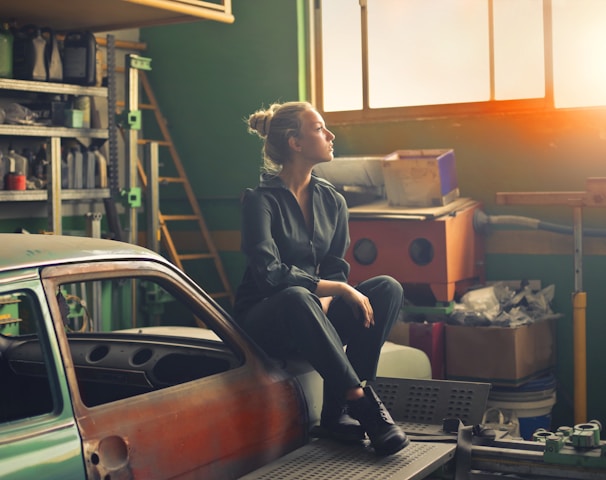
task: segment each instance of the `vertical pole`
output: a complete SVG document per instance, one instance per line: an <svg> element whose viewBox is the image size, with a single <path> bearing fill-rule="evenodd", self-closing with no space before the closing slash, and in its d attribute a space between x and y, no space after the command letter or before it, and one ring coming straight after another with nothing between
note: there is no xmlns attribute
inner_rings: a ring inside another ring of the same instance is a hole
<svg viewBox="0 0 606 480"><path fill-rule="evenodd" d="M369 87L368 68L369 60L368 43L369 45L368 36L368 17L367 0L359 0L359 4L361 9L361 35L362 75L363 110L368 109L370 104L369 97Z"/></svg>
<svg viewBox="0 0 606 480"><path fill-rule="evenodd" d="M587 421L587 384L586 361L586 294L583 290L582 265L582 206L573 206L574 268L574 284L575 289L572 300L573 306L573 347L574 369L574 418L575 424L583 423Z"/></svg>
<svg viewBox="0 0 606 480"><path fill-rule="evenodd" d="M150 142L145 145L145 162L147 181L146 199L147 239L147 247L156 252L159 252L160 236L159 213L159 175L158 170L159 166L158 155L158 142Z"/></svg>
<svg viewBox="0 0 606 480"><path fill-rule="evenodd" d="M136 120L132 118L133 112L138 112L139 97L138 82L138 70L132 66L132 59L133 55L126 55L125 59L126 77L126 90L127 94L126 107L126 112L128 116L129 129L125 139L128 164L126 170L126 179L127 191L126 193L129 197L137 188L138 135L137 129L132 127ZM128 222L128 243L137 244L137 209L132 203L130 198L127 198Z"/></svg>
<svg viewBox="0 0 606 480"><path fill-rule="evenodd" d="M51 137L50 144L50 180L47 187L49 199L48 206L48 227L51 232L56 235L62 235L61 193L61 141L60 137Z"/></svg>

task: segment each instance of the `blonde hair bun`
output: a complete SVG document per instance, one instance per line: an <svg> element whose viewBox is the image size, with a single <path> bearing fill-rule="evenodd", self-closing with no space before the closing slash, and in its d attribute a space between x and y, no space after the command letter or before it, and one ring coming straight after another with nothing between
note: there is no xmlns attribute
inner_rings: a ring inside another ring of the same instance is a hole
<svg viewBox="0 0 606 480"><path fill-rule="evenodd" d="M268 135L271 121L274 111L269 109L267 110L260 110L250 115L248 121L248 125L251 132L255 132L261 137L265 138Z"/></svg>

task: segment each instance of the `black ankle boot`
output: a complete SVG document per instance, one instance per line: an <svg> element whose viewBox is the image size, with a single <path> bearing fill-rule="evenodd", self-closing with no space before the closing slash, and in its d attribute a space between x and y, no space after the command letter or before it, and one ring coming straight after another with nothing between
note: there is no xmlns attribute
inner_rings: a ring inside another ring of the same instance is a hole
<svg viewBox="0 0 606 480"><path fill-rule="evenodd" d="M322 409L320 423L320 433L324 436L330 437L345 443L361 443L366 437L365 432L360 423L349 415L347 404L339 403L325 398Z"/></svg>
<svg viewBox="0 0 606 480"><path fill-rule="evenodd" d="M396 453L404 448L410 443L406 435L394 422L388 411L371 387L369 386L363 388L365 396L357 400L347 402L351 416L359 421L362 427L366 432L376 453L380 455L390 455Z"/></svg>

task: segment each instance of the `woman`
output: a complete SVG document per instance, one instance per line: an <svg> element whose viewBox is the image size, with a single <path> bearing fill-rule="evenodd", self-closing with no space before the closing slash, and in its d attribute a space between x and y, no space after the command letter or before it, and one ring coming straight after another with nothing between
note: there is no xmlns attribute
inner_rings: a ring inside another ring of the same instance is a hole
<svg viewBox="0 0 606 480"><path fill-rule="evenodd" d="M257 188L247 189L242 198L242 249L248 263L237 293L234 311L236 320L269 355L278 356L295 351L309 362L324 379L323 400L320 428L329 435L343 441L362 441L367 433L375 452L382 455L397 453L409 443L405 434L394 422L370 386L363 387L363 381L374 380L381 348L401 308L403 297L401 285L391 277L381 276L363 282L354 288L347 283L349 268L344 256L349 245L348 212L344 198L327 182L311 174L315 164L332 161L334 135L327 129L320 114L307 102L288 102L255 112L248 118L249 132L258 134L264 141L263 151L265 171Z"/></svg>

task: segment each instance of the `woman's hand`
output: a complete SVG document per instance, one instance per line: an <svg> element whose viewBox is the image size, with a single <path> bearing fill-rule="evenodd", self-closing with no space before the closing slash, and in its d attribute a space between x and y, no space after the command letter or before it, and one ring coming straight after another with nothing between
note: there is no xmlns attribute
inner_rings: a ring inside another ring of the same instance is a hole
<svg viewBox="0 0 606 480"><path fill-rule="evenodd" d="M344 301L351 307L356 319L361 319L365 328L369 328L374 325L374 315L372 307L368 298L356 289L348 285L344 292L341 296Z"/></svg>
<svg viewBox="0 0 606 480"><path fill-rule="evenodd" d="M351 308L356 319L361 320L367 329L374 325L374 315L372 307L368 298L363 294L347 283L327 280L320 280L315 293L319 296L323 311L326 313L332 300L332 296L338 296L344 300Z"/></svg>

